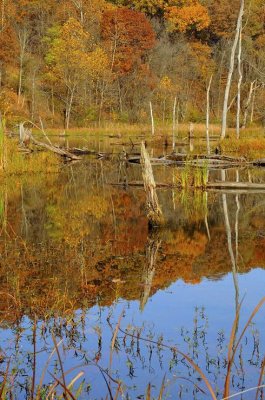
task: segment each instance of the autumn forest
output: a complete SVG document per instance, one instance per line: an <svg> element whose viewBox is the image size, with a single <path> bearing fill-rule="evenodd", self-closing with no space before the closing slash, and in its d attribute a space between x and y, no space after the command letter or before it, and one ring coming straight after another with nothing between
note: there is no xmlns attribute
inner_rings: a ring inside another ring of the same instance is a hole
<svg viewBox="0 0 265 400"><path fill-rule="evenodd" d="M136 123L149 121L149 102L152 101L155 118L164 122L172 119L174 100L177 105L179 121L205 121L206 89L211 77L210 110L211 122L220 122L222 117L223 99L228 73L230 56L240 5L240 1L218 0L64 0L1 0L0 53L0 107L2 115L8 121L16 122L27 119L36 122L41 118L48 127L78 127L99 125L107 121ZM263 0L254 0L245 4L242 29L241 126L251 123L262 124L264 120L265 28L265 8ZM229 126L235 125L239 73L235 65L228 106L229 112Z"/></svg>
<svg viewBox="0 0 265 400"><path fill-rule="evenodd" d="M0 400L166 400L228 400L235 397L245 400L263 400L265 391L265 200L265 0L0 0L0 396Z"/></svg>

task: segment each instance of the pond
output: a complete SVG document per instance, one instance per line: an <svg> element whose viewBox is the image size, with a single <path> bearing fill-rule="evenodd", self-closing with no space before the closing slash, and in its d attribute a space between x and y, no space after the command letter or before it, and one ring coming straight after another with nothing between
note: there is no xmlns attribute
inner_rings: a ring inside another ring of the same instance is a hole
<svg viewBox="0 0 265 400"><path fill-rule="evenodd" d="M62 384L52 385L57 380L68 386L74 398L104 399L109 398L142 399L159 398L196 399L212 398L201 374L188 357L203 371L219 400L223 398L228 366L228 345L235 347L238 339L251 314L265 293L265 202L263 193L241 192L200 191L169 189L158 190L158 198L167 223L162 230L149 232L145 211L145 193L142 187L130 187L125 183L142 180L140 165L128 164L114 155L123 149L111 144L109 140L88 137L69 139L70 143L103 152L114 149L111 159L99 160L94 156L85 156L81 162L62 165L58 173L38 174L11 179L3 184L0 191L1 215L0 267L1 290L0 308L1 334L1 374L8 377L3 398L21 399L28 398L62 398ZM265 311L262 307L253 318L237 347L230 378L230 395L245 391L238 399L255 399L256 391L246 391L258 384L265 353ZM265 170L244 168L225 170L227 180L265 182ZM153 166L156 181L170 183L180 179L181 169L170 166ZM220 178L221 170L209 171L210 180ZM236 316L235 340L229 341ZM261 389L257 398L263 398Z"/></svg>

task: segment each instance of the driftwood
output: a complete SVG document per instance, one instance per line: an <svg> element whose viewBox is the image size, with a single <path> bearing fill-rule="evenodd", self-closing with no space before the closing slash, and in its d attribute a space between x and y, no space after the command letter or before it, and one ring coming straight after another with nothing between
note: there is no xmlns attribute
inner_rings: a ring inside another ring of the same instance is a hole
<svg viewBox="0 0 265 400"><path fill-rule="evenodd" d="M69 160L80 160L80 157L77 156L73 154L66 150L64 150L53 145L43 129L41 129L45 137L49 143L49 144L41 142L41 141L35 139L32 134L32 131L24 127L25 123L21 123L19 126L19 130L20 142L27 146L28 146L30 142L35 145L39 147L41 147L53 152L54 153L64 157L68 159ZM36 125L32 123L34 126Z"/></svg>
<svg viewBox="0 0 265 400"><path fill-rule="evenodd" d="M174 153L169 155L161 157L155 158L151 158L150 161L152 165L160 165L158 164L167 165L184 165L188 164L194 166L202 167L207 164L207 168L219 168L221 167L226 168L234 166L241 166L247 164L247 161L243 158L232 157L219 155L195 155L178 153ZM139 155L129 156L127 157L127 161L131 163L140 163L141 159Z"/></svg>
<svg viewBox="0 0 265 400"><path fill-rule="evenodd" d="M143 181L147 199L146 198L147 216L150 227L154 227L161 226L164 222L162 211L159 204L157 195L156 190L156 184L154 179L153 172L148 152L147 151L143 142L142 141L141 148L141 160Z"/></svg>
<svg viewBox="0 0 265 400"><path fill-rule="evenodd" d="M37 140L32 136L31 137L31 142L35 145L42 147L54 153L66 158L70 160L79 160L82 159L78 156L73 154L68 151L64 150L52 145L41 142Z"/></svg>
<svg viewBox="0 0 265 400"><path fill-rule="evenodd" d="M83 148L84 149L76 148L69 148L68 150L71 154L78 155L85 155L94 154L97 152L94 150L85 149Z"/></svg>

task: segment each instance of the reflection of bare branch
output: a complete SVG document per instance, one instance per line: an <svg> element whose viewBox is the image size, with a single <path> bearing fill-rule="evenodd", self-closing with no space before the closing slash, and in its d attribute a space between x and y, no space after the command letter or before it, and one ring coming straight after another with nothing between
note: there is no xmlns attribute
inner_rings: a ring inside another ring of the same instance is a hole
<svg viewBox="0 0 265 400"><path fill-rule="evenodd" d="M237 207L235 225L235 235L236 253L235 259L236 261L236 267L238 271L238 255L239 257L238 249L239 231L239 219L240 205L239 196L237 193L236 197L236 201ZM239 182L239 172L237 169L236 174L236 181Z"/></svg>
<svg viewBox="0 0 265 400"><path fill-rule="evenodd" d="M205 192L205 198L206 204L205 211L206 209L205 214L205 224L208 238L209 242L211 240L211 236L208 222L208 192ZM207 180L208 182L208 177Z"/></svg>
<svg viewBox="0 0 265 400"><path fill-rule="evenodd" d="M146 257L147 263L143 276L144 285L144 289L140 302L140 309L143 310L148 300L151 291L153 278L155 273L157 256L159 249L161 245L161 240L155 233L153 237L149 237L148 240L146 251Z"/></svg>
<svg viewBox="0 0 265 400"><path fill-rule="evenodd" d="M232 238L231 227L229 217L227 201L227 195L222 193L223 211L224 211L225 225L226 230L227 238L228 249L231 260L232 268L232 272L235 290L236 311L237 309L238 311L239 303L239 290L237 272L236 260L233 249L232 244ZM221 173L222 181L225 181L226 177L225 172L225 170L222 170Z"/></svg>
<svg viewBox="0 0 265 400"><path fill-rule="evenodd" d="M25 235L27 239L28 233L28 225L27 216L24 204L24 190L22 185L21 188L21 202L22 218L22 227L21 225L22 235L24 230L25 234Z"/></svg>

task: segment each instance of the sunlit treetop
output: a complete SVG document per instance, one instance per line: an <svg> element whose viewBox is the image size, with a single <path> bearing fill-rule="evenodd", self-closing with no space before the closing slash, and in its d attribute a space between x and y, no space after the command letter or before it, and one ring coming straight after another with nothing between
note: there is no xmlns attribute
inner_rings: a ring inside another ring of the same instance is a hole
<svg viewBox="0 0 265 400"><path fill-rule="evenodd" d="M182 32L184 33L188 31L200 31L207 28L210 24L210 18L206 7L202 5L199 1L195 0L185 0L175 2L179 5L174 6L170 6L166 8L166 12L165 17L169 24L169 31L175 31Z"/></svg>

